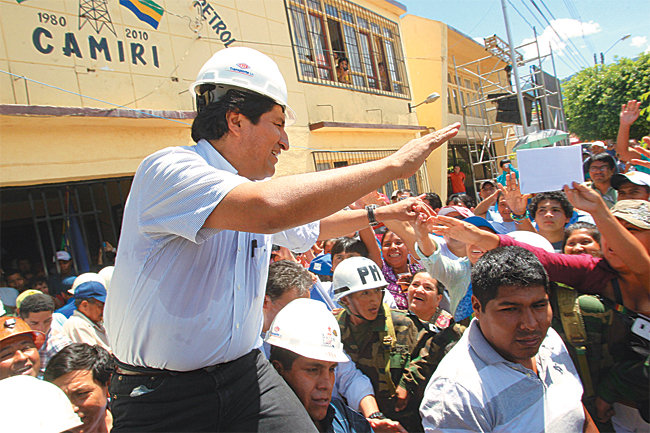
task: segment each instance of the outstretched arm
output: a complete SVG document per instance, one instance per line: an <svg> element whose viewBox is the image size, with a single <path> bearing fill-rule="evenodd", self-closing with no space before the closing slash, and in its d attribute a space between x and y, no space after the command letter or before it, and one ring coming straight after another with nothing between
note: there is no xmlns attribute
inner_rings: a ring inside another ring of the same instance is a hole
<svg viewBox="0 0 650 433"><path fill-rule="evenodd" d="M477 204L473 211L475 215L485 218L488 211L490 207L496 203L499 191L497 190L486 198Z"/></svg>
<svg viewBox="0 0 650 433"><path fill-rule="evenodd" d="M389 156L379 160L332 170L275 178L267 181L242 183L231 190L212 211L204 223L204 227L262 233L273 233L321 219L334 213L371 191L394 179L409 177L421 166L427 156L444 142L457 134L461 124L457 123L411 141Z"/></svg>
<svg viewBox="0 0 650 433"><path fill-rule="evenodd" d="M631 125L638 119L640 112L640 103L635 100L631 100L626 103L628 104L623 104L620 114L619 127L617 138L616 150L619 154L622 160L627 161L638 156L634 151L630 151L629 146L629 132Z"/></svg>
<svg viewBox="0 0 650 433"><path fill-rule="evenodd" d="M592 189L573 181L573 188L564 187L564 191L572 205L591 214L601 234L605 239L609 250L627 265L630 271L642 281L646 281L646 288L641 288L647 298L648 294L647 283L650 279L650 256L643 246L611 213L598 193Z"/></svg>
<svg viewBox="0 0 650 433"><path fill-rule="evenodd" d="M650 150L645 149L640 146L635 146L634 149L639 155L642 155L649 159L649 160L636 159L632 159L631 158L630 163L648 168L650 168L650 155Z"/></svg>

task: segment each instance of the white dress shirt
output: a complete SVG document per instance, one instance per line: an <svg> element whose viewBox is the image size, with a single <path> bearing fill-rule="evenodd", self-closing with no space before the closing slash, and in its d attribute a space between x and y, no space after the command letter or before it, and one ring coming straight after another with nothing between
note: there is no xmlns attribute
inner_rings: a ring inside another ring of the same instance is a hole
<svg viewBox="0 0 650 433"><path fill-rule="evenodd" d="M272 242L302 252L310 248L317 239L320 227L319 221L273 235L255 234L237 231L202 228L206 219L223 198L235 187L250 180L236 174L236 170L204 139L195 146L167 148L152 154L143 161L137 170L126 205L115 268L105 308L105 322L113 352L120 361L132 365L179 371L188 371L237 359L261 345L262 308Z"/></svg>

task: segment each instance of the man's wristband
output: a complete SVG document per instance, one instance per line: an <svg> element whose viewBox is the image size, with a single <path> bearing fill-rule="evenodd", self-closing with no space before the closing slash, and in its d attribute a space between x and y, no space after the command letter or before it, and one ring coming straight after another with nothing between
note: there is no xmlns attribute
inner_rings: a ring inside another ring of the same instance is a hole
<svg viewBox="0 0 650 433"><path fill-rule="evenodd" d="M371 414L366 418L369 419L386 419L385 415L382 412L378 411Z"/></svg>
<svg viewBox="0 0 650 433"><path fill-rule="evenodd" d="M379 224L377 220L376 219L374 211L378 206L374 204L370 204L372 205L366 205L365 208L367 212L367 217L370 225L374 227L378 225Z"/></svg>

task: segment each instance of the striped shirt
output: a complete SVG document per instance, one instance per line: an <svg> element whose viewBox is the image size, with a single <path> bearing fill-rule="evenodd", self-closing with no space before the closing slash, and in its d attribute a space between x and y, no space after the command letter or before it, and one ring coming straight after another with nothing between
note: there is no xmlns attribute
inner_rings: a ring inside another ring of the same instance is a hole
<svg viewBox="0 0 650 433"><path fill-rule="evenodd" d="M426 432L543 432L581 432L585 419L581 400L583 389L578 375L567 351L558 334L550 327L535 358L538 374L517 363L509 362L497 353L484 337L478 325L478 321L474 319L461 339L442 361L427 386L420 410Z"/></svg>

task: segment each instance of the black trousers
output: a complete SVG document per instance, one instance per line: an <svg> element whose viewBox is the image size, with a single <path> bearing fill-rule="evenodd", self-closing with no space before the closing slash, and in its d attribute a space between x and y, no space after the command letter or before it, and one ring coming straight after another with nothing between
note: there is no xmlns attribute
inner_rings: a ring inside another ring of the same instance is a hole
<svg viewBox="0 0 650 433"><path fill-rule="evenodd" d="M125 375L117 374L112 378L109 390L112 399L111 410L114 418L113 433L130 432L318 432L300 401L291 389L259 350L254 350L248 354L236 360L205 369L181 373L167 373L151 375Z"/></svg>

